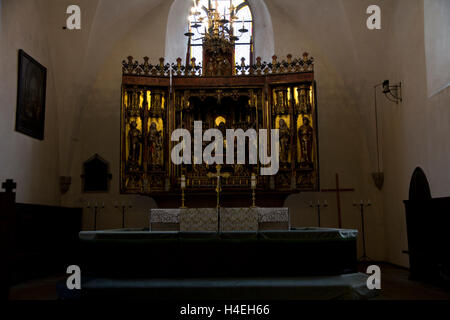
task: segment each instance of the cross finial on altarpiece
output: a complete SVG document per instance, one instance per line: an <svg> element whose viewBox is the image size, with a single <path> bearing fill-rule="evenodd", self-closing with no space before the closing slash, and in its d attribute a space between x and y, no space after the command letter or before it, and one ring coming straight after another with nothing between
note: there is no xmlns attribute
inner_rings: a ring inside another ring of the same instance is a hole
<svg viewBox="0 0 450 320"><path fill-rule="evenodd" d="M4 189L6 193L11 193L17 188L17 184L11 179L7 179L6 181L2 183L2 189Z"/></svg>

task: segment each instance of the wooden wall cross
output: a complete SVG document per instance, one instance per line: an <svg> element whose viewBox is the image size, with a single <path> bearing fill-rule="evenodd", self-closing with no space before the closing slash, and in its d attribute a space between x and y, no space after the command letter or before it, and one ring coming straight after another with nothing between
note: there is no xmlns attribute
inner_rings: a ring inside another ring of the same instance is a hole
<svg viewBox="0 0 450 320"><path fill-rule="evenodd" d="M11 193L17 188L17 184L11 179L7 179L3 184L2 182L2 189L4 189L6 193Z"/></svg>
<svg viewBox="0 0 450 320"><path fill-rule="evenodd" d="M340 196L340 192L353 192L356 190L352 188L342 188L341 190L339 183L339 174L336 173L336 188L334 189L323 189L320 191L325 192L336 192L337 201L338 219L338 224L339 228L342 228L342 220L341 209Z"/></svg>

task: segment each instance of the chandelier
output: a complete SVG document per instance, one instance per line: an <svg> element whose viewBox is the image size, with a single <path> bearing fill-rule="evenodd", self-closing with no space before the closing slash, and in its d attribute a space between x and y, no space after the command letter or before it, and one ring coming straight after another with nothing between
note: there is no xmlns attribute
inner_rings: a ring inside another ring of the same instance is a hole
<svg viewBox="0 0 450 320"><path fill-rule="evenodd" d="M192 31L193 27L197 32L201 36L193 41L199 40L220 39L233 43L239 40L241 36L249 31L245 27L245 22L243 18L241 29L238 29L240 35L238 36L234 34L234 29L236 24L239 24L236 14L236 10L231 1L228 12L225 7L223 14L219 11L219 6L217 0L215 0L215 5L213 6L210 0L208 2L208 9L204 6L199 9L198 2L199 1L193 0L193 5L190 16L188 18L188 31L184 35L190 38L195 35ZM205 25L203 32L199 29L204 25Z"/></svg>

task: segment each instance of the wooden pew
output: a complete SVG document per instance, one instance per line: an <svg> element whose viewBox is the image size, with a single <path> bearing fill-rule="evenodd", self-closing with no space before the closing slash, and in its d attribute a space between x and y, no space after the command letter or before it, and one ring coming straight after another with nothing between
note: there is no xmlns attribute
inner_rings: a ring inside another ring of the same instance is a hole
<svg viewBox="0 0 450 320"><path fill-rule="evenodd" d="M444 198L436 198L404 201L406 212L406 216L410 265L411 279L416 280L420 280L442 286L450 287L450 239L448 235L448 227L450 224L450 197Z"/></svg>
<svg viewBox="0 0 450 320"><path fill-rule="evenodd" d="M2 258L0 264L0 272L1 293L3 298L7 296L10 286L29 280L65 273L68 266L77 263L78 257L78 234L81 230L82 208L67 208L63 207L16 203L14 194L10 188L4 193L0 193L0 253Z"/></svg>

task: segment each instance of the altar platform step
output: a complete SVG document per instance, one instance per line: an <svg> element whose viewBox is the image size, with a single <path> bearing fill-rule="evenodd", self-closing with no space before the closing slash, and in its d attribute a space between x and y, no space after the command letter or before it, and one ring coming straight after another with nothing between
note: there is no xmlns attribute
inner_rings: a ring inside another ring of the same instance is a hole
<svg viewBox="0 0 450 320"><path fill-rule="evenodd" d="M198 279L119 279L97 278L84 281L81 292L81 299L141 299L164 300L185 300L189 301L198 300L292 300L363 300L375 297L379 292L368 289L366 283L368 276L362 273L354 273L345 275L289 278L248 278L228 279L220 278Z"/></svg>
<svg viewBox="0 0 450 320"><path fill-rule="evenodd" d="M195 279L202 278L215 279L232 278L275 279L281 277L290 278L314 276L333 276L357 272L356 230L327 229L310 228L298 230L282 231L236 232L219 233L211 232L157 232L121 230L115 230L80 233L79 265L84 275L96 279Z"/></svg>

